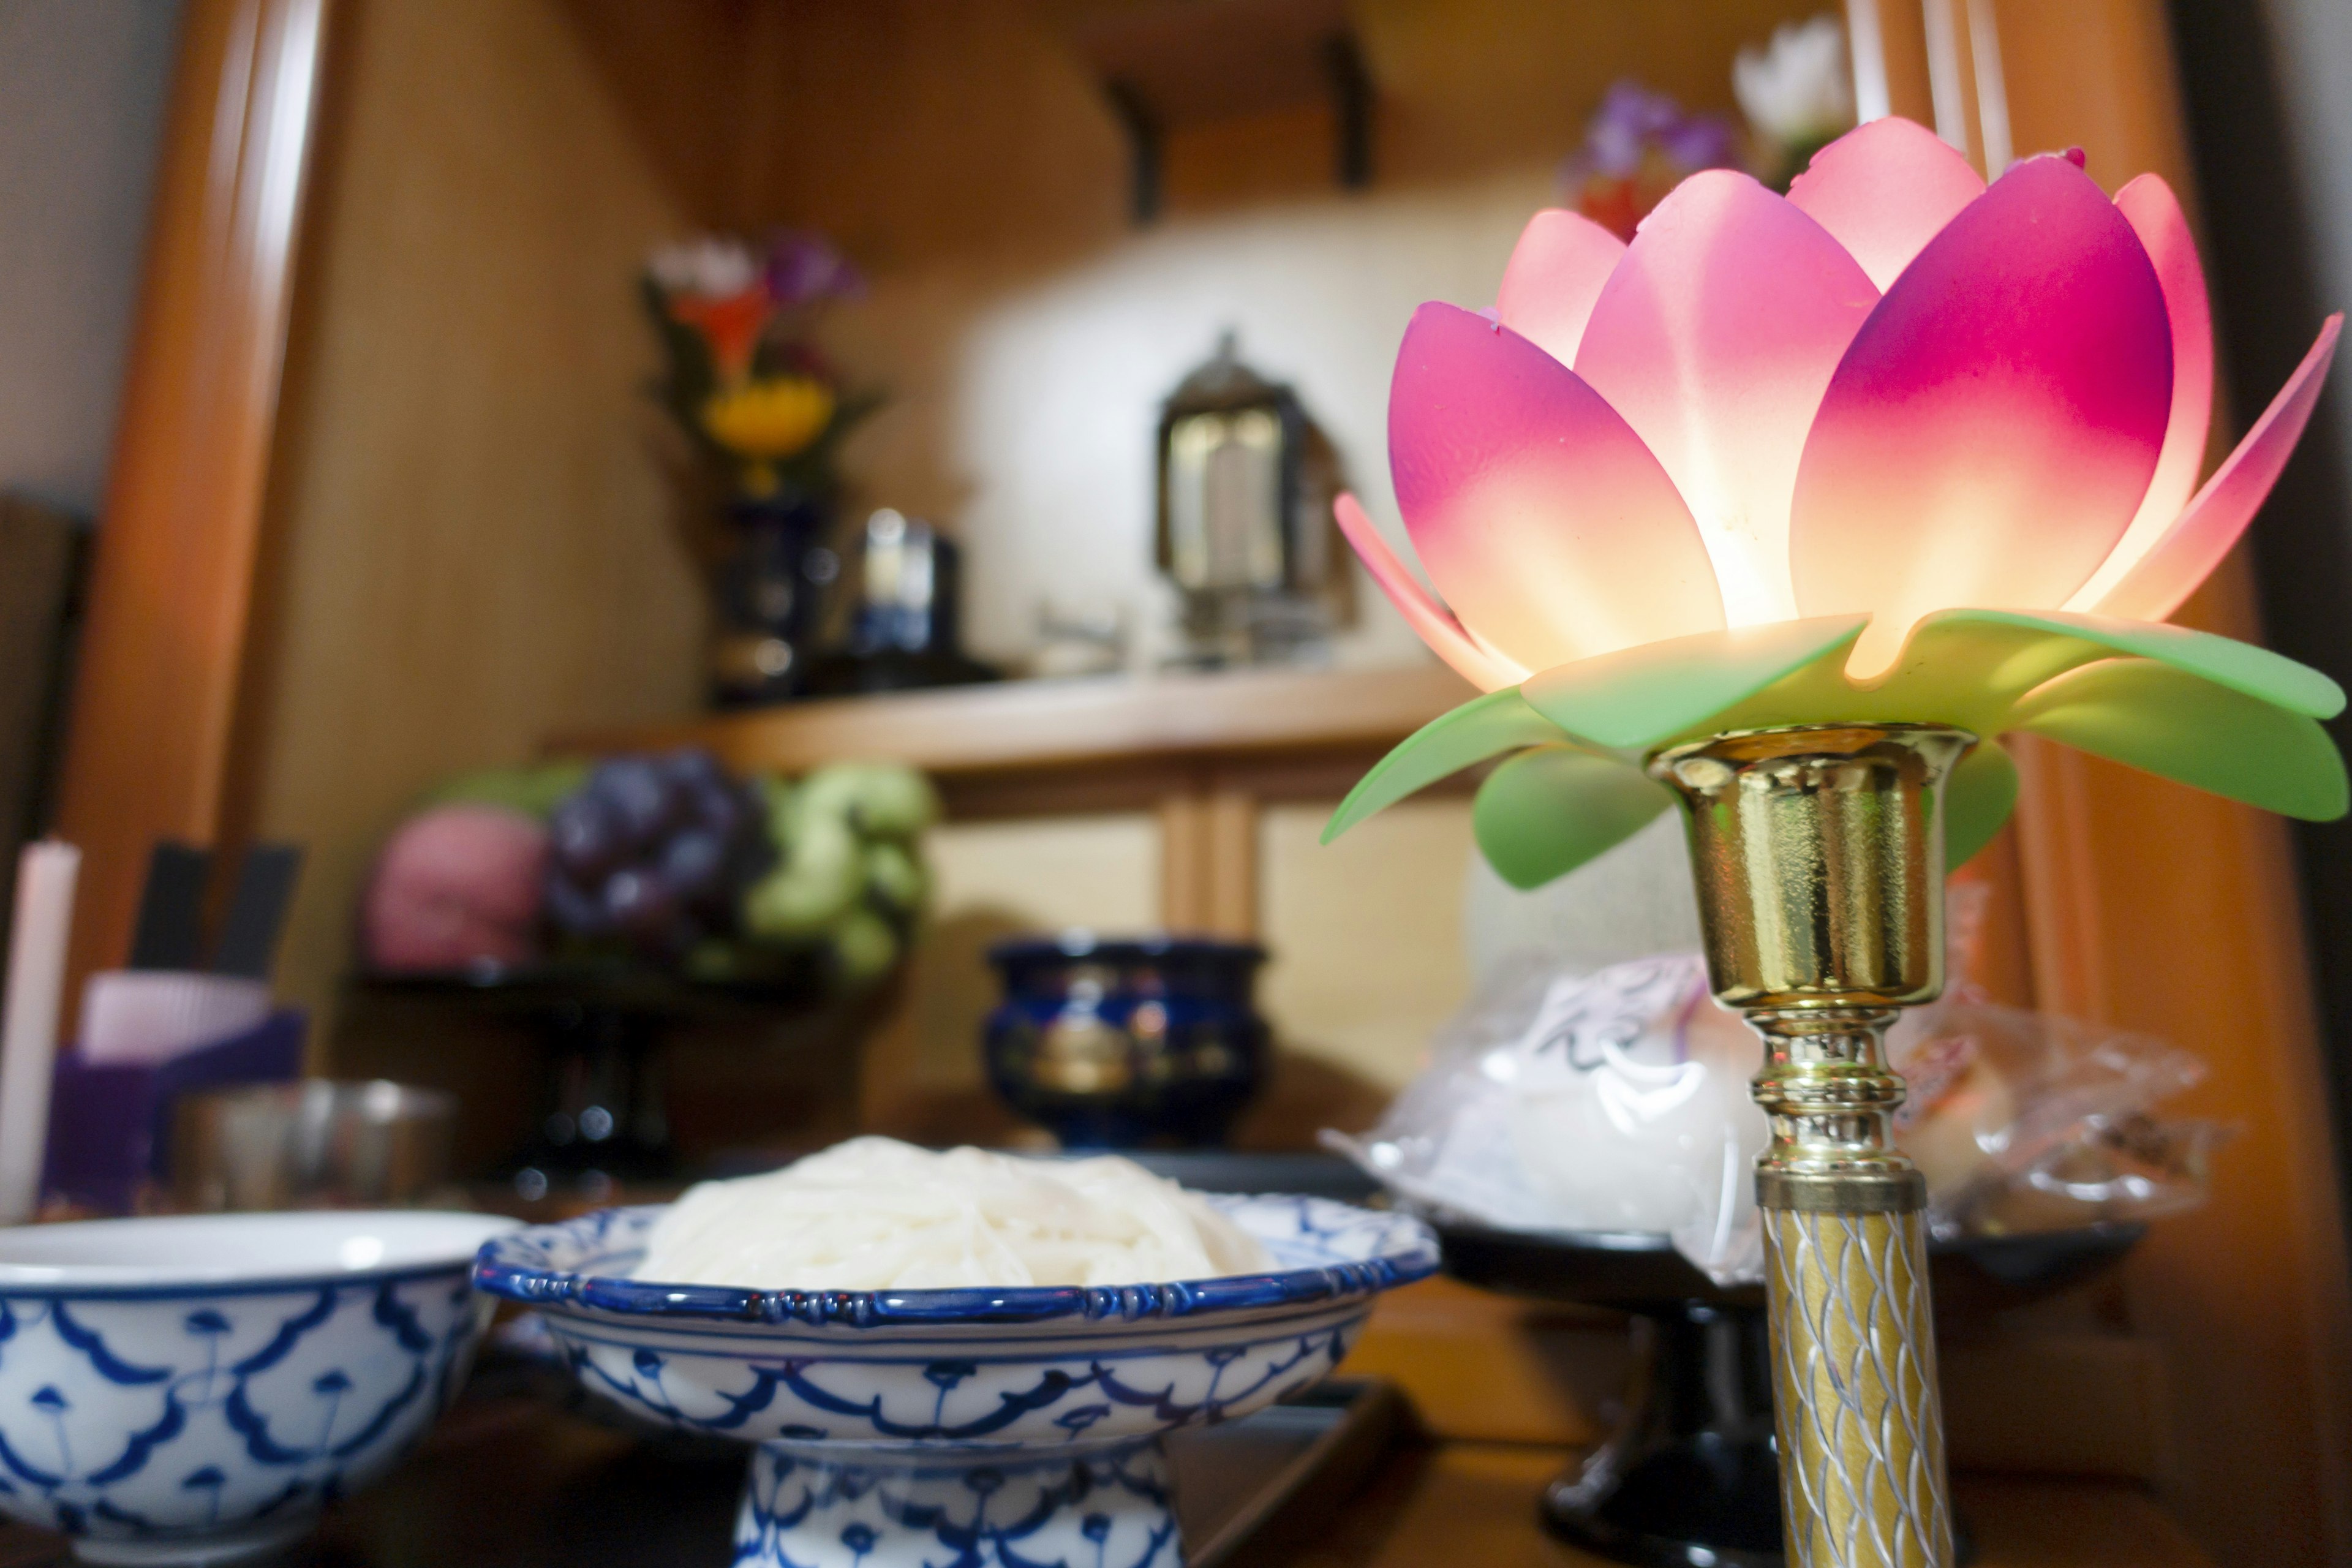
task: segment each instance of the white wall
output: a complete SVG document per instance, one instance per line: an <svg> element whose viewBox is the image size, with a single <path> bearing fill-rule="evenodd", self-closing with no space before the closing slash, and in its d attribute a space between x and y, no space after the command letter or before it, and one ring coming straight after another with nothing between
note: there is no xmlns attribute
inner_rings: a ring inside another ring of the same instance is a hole
<svg viewBox="0 0 2352 1568"><path fill-rule="evenodd" d="M0 488L25 491L92 513L101 500L133 310L180 0L0 0Z"/></svg>
<svg viewBox="0 0 2352 1568"><path fill-rule="evenodd" d="M1414 558L1393 503L1385 445L1389 378L1405 326L1418 304L1435 298L1475 309L1488 305L1526 218L1552 197L1548 168L1450 189L1328 196L1225 216L1173 220L1123 240L1087 264L992 302L971 320L951 395L954 455L972 487L960 520L970 551L965 610L969 642L988 657L1016 660L1033 640L1037 599L1049 594L1075 606L1126 605L1139 629L1164 630L1175 608L1152 564L1153 437L1161 399L1234 329L1244 362L1295 389L1338 448L1347 482L1406 560ZM1335 641L1336 663L1379 668L1427 659L1423 645L1335 538L1336 560L1356 575L1357 624Z"/></svg>

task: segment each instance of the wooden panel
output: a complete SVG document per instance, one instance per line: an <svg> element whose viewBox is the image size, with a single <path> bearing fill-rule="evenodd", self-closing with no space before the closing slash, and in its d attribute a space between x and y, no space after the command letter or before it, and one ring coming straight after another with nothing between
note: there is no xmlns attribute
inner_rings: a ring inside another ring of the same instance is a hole
<svg viewBox="0 0 2352 1568"><path fill-rule="evenodd" d="M2097 1476L2150 1483L2168 1479L2175 1465L2179 1434L2168 1395L2163 1347L2150 1338L2087 1332L2003 1331L1997 1324L1993 1331L1938 1339L1938 1362L1946 1411L1948 1450L1958 1467L2021 1473Z"/></svg>
<svg viewBox="0 0 2352 1568"><path fill-rule="evenodd" d="M1383 1295L1345 1367L1349 1374L1388 1377L1407 1391L1425 1427L1435 1436L1580 1447L1599 1443L1608 1433L1605 1407L1622 1397L1630 1363L1624 1320L1606 1312L1525 1302L1486 1292L1441 1276Z"/></svg>
<svg viewBox="0 0 2352 1568"><path fill-rule="evenodd" d="M1956 1510L1970 1527L1976 1568L2209 1568L2212 1561L2170 1516L2137 1487L2065 1481L2000 1479L1962 1474L1955 1481Z"/></svg>
<svg viewBox="0 0 2352 1568"><path fill-rule="evenodd" d="M1565 1471L1575 1457L1564 1449L1513 1444L1461 1442L1401 1449L1328 1528L1281 1559L1287 1568L1414 1568L1476 1564L1478 1568L1608 1568L1608 1561L1549 1537L1538 1522L1537 1502L1546 1483ZM2113 1483L2024 1481L1963 1475L1956 1479L1955 1502L1972 1536L1972 1568L2207 1568L2210 1562L2140 1489Z"/></svg>
<svg viewBox="0 0 2352 1568"><path fill-rule="evenodd" d="M286 990L313 1006L331 1006L351 955L352 912L378 841L423 789L458 770L522 760L548 730L677 713L696 702L704 596L677 533L676 500L660 462L658 416L640 395L657 348L630 294L644 251L685 225L551 0L378 0L352 7L337 74L331 155L323 160L272 497L269 594L255 617L268 657L257 659L239 743L247 769L238 813L249 831L306 842L311 850L283 959Z"/></svg>
<svg viewBox="0 0 2352 1568"><path fill-rule="evenodd" d="M1856 51L1855 67L1860 76L1876 75L1884 83L1888 96L1885 111L1932 126L1935 119L1925 15L1920 0L1846 0L1849 34ZM1880 50L1874 61L1863 55L1874 40Z"/></svg>
<svg viewBox="0 0 2352 1568"><path fill-rule="evenodd" d="M2352 1559L2352 1303L2286 827L2273 818L2076 753L2023 746L2018 829L2034 989L2042 1006L2168 1037L2200 1053L2212 1069L2206 1082L2173 1107L2244 1130L2217 1158L2212 1203L2158 1223L2125 1268L2131 1320L2160 1344L2180 1423L2168 1498L2207 1550L2226 1564ZM2062 7L2004 0L1995 7L2017 149L2083 146L2092 174L2111 188L2149 168L2174 183L2193 215L2165 15L2156 0L2092 0ZM2177 619L2235 636L2258 636L2242 559L2235 555Z"/></svg>
<svg viewBox="0 0 2352 1568"><path fill-rule="evenodd" d="M1628 1393L1627 1320L1604 1311L1517 1300L1439 1277L1383 1296L1347 1367L1348 1373L1391 1378L1409 1393L1429 1432L1449 1439L1589 1446L1607 1436L1612 1413ZM1938 1337L1953 1463L1962 1468L2153 1480L2165 1473L2175 1427L2166 1395L2160 1348L2144 1338L2083 1331L2053 1332L1994 1318Z"/></svg>
<svg viewBox="0 0 2352 1568"><path fill-rule="evenodd" d="M1200 929L1209 904L1207 831L1204 805L1195 791L1186 788L1164 795L1156 811L1160 865L1160 920L1165 930L1182 931Z"/></svg>
<svg viewBox="0 0 2352 1568"><path fill-rule="evenodd" d="M184 7L136 335L104 515L92 562L89 605L60 788L58 830L85 850L72 952L73 975L122 960L149 844L163 835L209 843L220 832L279 387L327 0L192 0Z"/></svg>
<svg viewBox="0 0 2352 1568"><path fill-rule="evenodd" d="M1203 930L1219 937L1245 940L1258 936L1261 928L1259 847L1260 817L1257 800L1247 789L1228 787L1213 790L1206 799L1207 902Z"/></svg>
<svg viewBox="0 0 2352 1568"><path fill-rule="evenodd" d="M1218 787L1200 770L1186 770L1174 779L1181 787L1161 798L1158 808L1162 865L1160 921L1164 930L1245 940L1257 936L1261 921L1258 856L1258 800L1245 788Z"/></svg>
<svg viewBox="0 0 2352 1568"><path fill-rule="evenodd" d="M1319 842L1336 799L1286 804L1265 812L1258 838L1263 904L1259 932L1273 954L1260 983L1260 1002L1287 1048L1360 1075L1387 1094L1402 1088L1427 1062L1433 1036L1462 1005L1473 980L1464 942L1464 894L1473 846L1467 802L1458 796L1404 803L1360 826L1330 846Z"/></svg>

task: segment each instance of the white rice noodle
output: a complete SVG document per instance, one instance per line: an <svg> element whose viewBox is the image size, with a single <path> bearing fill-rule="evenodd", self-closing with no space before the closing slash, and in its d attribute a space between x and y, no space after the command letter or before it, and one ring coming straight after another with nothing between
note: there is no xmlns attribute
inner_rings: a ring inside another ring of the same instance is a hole
<svg viewBox="0 0 2352 1568"><path fill-rule="evenodd" d="M1057 1161L1020 1158L964 1147L939 1153L882 1137L861 1137L763 1175L700 1184L688 1191L654 1226L635 1278L675 1283L811 1290L1136 1284L1263 1272L1273 1265L1264 1247L1197 1195L1118 1156Z"/></svg>

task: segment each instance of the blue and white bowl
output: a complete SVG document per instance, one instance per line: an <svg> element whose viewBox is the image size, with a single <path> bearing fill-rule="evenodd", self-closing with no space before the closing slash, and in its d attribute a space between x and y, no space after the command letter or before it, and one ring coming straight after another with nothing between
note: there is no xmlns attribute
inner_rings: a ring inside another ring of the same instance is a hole
<svg viewBox="0 0 2352 1568"><path fill-rule="evenodd" d="M100 1564L219 1564L266 1554L305 1534L323 1503L370 1483L419 1439L460 1384L490 1304L468 1293L466 1272L480 1245L515 1222L468 1214L321 1212L107 1220L0 1230L0 1511L68 1535L81 1560Z"/></svg>
<svg viewBox="0 0 2352 1568"><path fill-rule="evenodd" d="M1265 1274L1139 1286L802 1292L665 1284L630 1279L659 1207L614 1209L496 1238L484 1246L473 1277L479 1289L537 1307L583 1384L641 1416L682 1430L758 1445L735 1532L735 1563L771 1568L898 1568L953 1562L961 1568L1170 1568L1182 1562L1161 1439L1171 1430L1239 1417L1314 1384L1345 1356L1380 1290L1434 1273L1440 1258L1433 1236L1417 1220L1312 1197L1211 1197L1273 1254L1278 1268Z"/></svg>

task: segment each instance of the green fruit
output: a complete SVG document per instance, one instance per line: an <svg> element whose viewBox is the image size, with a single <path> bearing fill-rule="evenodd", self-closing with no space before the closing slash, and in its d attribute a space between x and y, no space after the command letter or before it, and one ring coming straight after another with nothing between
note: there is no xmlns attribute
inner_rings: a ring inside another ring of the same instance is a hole
<svg viewBox="0 0 2352 1568"><path fill-rule="evenodd" d="M807 816L845 820L849 817L863 789L868 764L854 763L826 764L804 775L795 793L795 807Z"/></svg>
<svg viewBox="0 0 2352 1568"><path fill-rule="evenodd" d="M797 795L797 809L809 816L851 820L869 837L909 837L937 821L940 807L936 793L922 773L902 765L887 763L836 763L815 770L803 780Z"/></svg>
<svg viewBox="0 0 2352 1568"><path fill-rule="evenodd" d="M843 822L803 822L789 844L782 847L784 858L780 865L749 889L742 904L746 927L754 934L772 941L812 936L833 923L860 898L866 870L855 836Z"/></svg>
<svg viewBox="0 0 2352 1568"><path fill-rule="evenodd" d="M560 803L584 784L593 765L586 760L566 760L522 767L478 770L457 775L430 791L421 804L425 806L464 804L499 806L545 819Z"/></svg>
<svg viewBox="0 0 2352 1568"><path fill-rule="evenodd" d="M929 889L929 876L923 866L907 847L892 841L868 843L865 852L866 887L873 896L894 910L908 914L919 909Z"/></svg>
<svg viewBox="0 0 2352 1568"><path fill-rule="evenodd" d="M860 826L868 834L884 837L908 838L936 824L942 813L938 795L929 780L917 770L895 764L877 764L869 768L864 788L857 798L854 811Z"/></svg>
<svg viewBox="0 0 2352 1568"><path fill-rule="evenodd" d="M836 972L847 989L863 989L886 976L896 963L899 952L899 938L887 921L870 910L858 909L846 915L828 934Z"/></svg>

